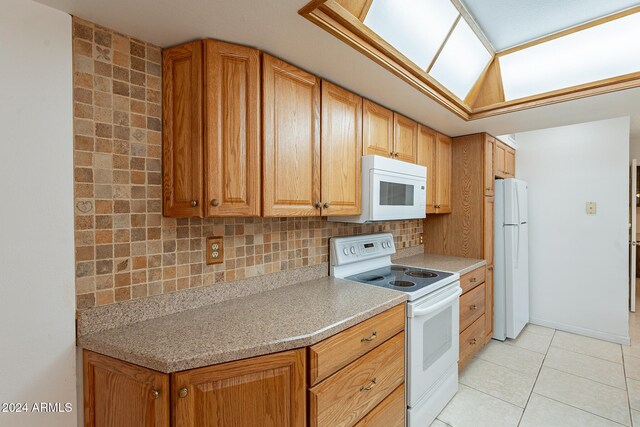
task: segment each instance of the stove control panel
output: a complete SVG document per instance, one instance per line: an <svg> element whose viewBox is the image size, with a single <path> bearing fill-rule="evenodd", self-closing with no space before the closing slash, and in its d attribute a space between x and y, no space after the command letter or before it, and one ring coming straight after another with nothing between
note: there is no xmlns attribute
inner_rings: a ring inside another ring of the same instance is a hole
<svg viewBox="0 0 640 427"><path fill-rule="evenodd" d="M355 236L332 238L330 242L331 250L331 265L342 265L365 260L376 258L383 256L390 256L396 252L393 237L390 233L381 233L379 234L374 234Z"/></svg>

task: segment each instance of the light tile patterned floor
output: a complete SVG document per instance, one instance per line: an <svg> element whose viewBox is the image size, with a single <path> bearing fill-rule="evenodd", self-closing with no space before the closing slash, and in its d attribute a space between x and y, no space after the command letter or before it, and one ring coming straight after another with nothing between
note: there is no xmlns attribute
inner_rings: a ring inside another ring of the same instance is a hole
<svg viewBox="0 0 640 427"><path fill-rule="evenodd" d="M631 346L625 346L529 324L516 340L501 342L493 340L484 347L461 373L459 392L441 413L431 427L498 427L533 427L640 426L640 311L630 315Z"/></svg>

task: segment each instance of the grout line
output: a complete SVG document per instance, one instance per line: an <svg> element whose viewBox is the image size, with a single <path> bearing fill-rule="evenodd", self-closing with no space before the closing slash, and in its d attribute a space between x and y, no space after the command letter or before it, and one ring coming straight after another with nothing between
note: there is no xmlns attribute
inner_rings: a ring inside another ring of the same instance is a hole
<svg viewBox="0 0 640 427"><path fill-rule="evenodd" d="M518 422L517 426L520 426L526 410L530 401L532 394L534 393L535 387L539 378L539 376L543 366L546 359L547 354L555 336L556 331L554 328L552 336L551 337L550 343L545 352L544 355L543 359L535 379L530 393L525 404L524 410L523 411Z"/></svg>
<svg viewBox="0 0 640 427"><path fill-rule="evenodd" d="M570 351L574 353L586 356L588 356L601 360L613 363L620 365L622 362L619 363L614 361L590 354L579 352L573 349L568 348L556 345L550 345L550 347L552 347L567 351ZM596 339L594 337L594 339L602 342L620 346L620 350L622 351L621 344L613 343L607 341ZM575 335L577 334L572 334ZM586 337L589 338L591 337Z"/></svg>
<svg viewBox="0 0 640 427"><path fill-rule="evenodd" d="M621 423L590 411L567 403L548 396L544 395L540 393L535 393L535 392L531 394L535 394L544 398L561 404L572 408L592 415L607 421L612 422L615 424L623 426L625 425Z"/></svg>
<svg viewBox="0 0 640 427"><path fill-rule="evenodd" d="M493 395L469 385L462 383L459 382L460 385L462 385L467 388L471 389L475 391L491 398L499 400L514 407L524 411L525 408L519 406L511 402L507 401L502 398Z"/></svg>

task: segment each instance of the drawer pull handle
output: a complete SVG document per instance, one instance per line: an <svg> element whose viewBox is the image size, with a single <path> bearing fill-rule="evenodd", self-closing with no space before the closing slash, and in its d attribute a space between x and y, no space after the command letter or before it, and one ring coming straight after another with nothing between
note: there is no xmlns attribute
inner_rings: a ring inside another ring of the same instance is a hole
<svg viewBox="0 0 640 427"><path fill-rule="evenodd" d="M477 305L475 304L474 304L470 306L470 310L475 310L477 309Z"/></svg>
<svg viewBox="0 0 640 427"><path fill-rule="evenodd" d="M363 338L362 337L361 342L370 342L377 337L377 332L375 331L373 331L371 335L368 337Z"/></svg>
<svg viewBox="0 0 640 427"><path fill-rule="evenodd" d="M469 341L469 342L471 345L475 345L477 342L476 338L474 338Z"/></svg>
<svg viewBox="0 0 640 427"><path fill-rule="evenodd" d="M373 378L368 386L365 386L361 387L360 391L362 392L369 391L376 385L376 378Z"/></svg>
<svg viewBox="0 0 640 427"><path fill-rule="evenodd" d="M477 279L476 277L472 277L471 279L470 277L470 283L474 283L478 280Z"/></svg>

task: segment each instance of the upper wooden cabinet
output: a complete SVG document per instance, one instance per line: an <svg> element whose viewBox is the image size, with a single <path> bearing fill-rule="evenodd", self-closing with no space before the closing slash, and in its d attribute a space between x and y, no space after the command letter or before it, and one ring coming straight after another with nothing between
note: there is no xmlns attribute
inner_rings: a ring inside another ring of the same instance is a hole
<svg viewBox="0 0 640 427"><path fill-rule="evenodd" d="M386 157L391 157L394 150L393 146L394 136L394 112L365 99L363 102L363 155L378 155Z"/></svg>
<svg viewBox="0 0 640 427"><path fill-rule="evenodd" d="M451 146L452 140L447 136L440 134L425 126L419 124L418 129L417 152L417 164L427 167L427 200L426 213L451 213L451 154L452 150Z"/></svg>
<svg viewBox="0 0 640 427"><path fill-rule="evenodd" d="M263 54L263 61L263 203L263 213L265 217L316 216L320 214L321 201L320 196L320 80L315 76L276 58Z"/></svg>
<svg viewBox="0 0 640 427"><path fill-rule="evenodd" d="M231 216L255 216L260 214L260 54L257 50L212 40L203 40L163 50L163 151L164 215L175 217Z"/></svg>
<svg viewBox="0 0 640 427"><path fill-rule="evenodd" d="M202 119L203 101L203 53L202 42L199 41L163 50L163 202L165 215L175 217L194 217L203 216L203 123Z"/></svg>
<svg viewBox="0 0 640 427"><path fill-rule="evenodd" d="M171 374L171 391L174 398L172 417L174 426L188 427L203 426L219 427L234 426L255 426L304 427L306 418L305 349L300 349L262 356L201 368Z"/></svg>
<svg viewBox="0 0 640 427"><path fill-rule="evenodd" d="M321 153L321 200L323 204L321 210L323 216L336 215L357 215L361 213L362 195L362 98L326 81L322 81L322 124Z"/></svg>
<svg viewBox="0 0 640 427"><path fill-rule="evenodd" d="M206 212L208 216L260 216L260 60L260 52L250 48L215 41L207 40L205 55L205 156L206 160L205 175Z"/></svg>
<svg viewBox="0 0 640 427"><path fill-rule="evenodd" d="M417 158L416 154L418 133L418 124L414 121L394 112L394 153L393 158L411 163L416 163Z"/></svg>
<svg viewBox="0 0 640 427"><path fill-rule="evenodd" d="M499 178L515 178L515 156L516 154L514 149L501 142L496 140L495 145L495 163L494 161L495 176Z"/></svg>
<svg viewBox="0 0 640 427"><path fill-rule="evenodd" d="M118 426L169 427L170 401L169 376L165 374L105 356L85 350L83 354L84 416L84 423L85 427Z"/></svg>

